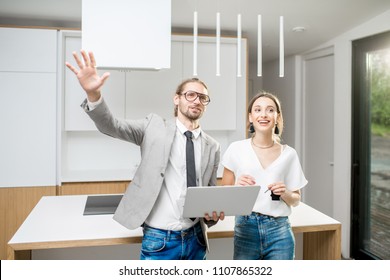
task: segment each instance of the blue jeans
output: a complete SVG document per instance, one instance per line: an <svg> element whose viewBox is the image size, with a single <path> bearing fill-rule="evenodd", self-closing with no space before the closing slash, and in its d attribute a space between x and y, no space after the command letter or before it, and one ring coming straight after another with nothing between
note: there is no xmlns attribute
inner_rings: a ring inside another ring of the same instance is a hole
<svg viewBox="0 0 390 280"><path fill-rule="evenodd" d="M234 260L290 260L294 259L295 243L294 237L288 217L273 217L256 213L252 213L251 215L245 216L236 216L234 235Z"/></svg>
<svg viewBox="0 0 390 280"><path fill-rule="evenodd" d="M143 236L140 259L143 260L202 260L206 259L206 246L200 223L197 223L196 225L188 229L180 231L163 230L150 227L145 224L143 228L144 236Z"/></svg>

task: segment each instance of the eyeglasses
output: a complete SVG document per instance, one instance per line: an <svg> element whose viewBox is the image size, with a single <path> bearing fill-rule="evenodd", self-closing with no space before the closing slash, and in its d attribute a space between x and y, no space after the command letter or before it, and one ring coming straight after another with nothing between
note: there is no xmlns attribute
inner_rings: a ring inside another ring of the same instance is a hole
<svg viewBox="0 0 390 280"><path fill-rule="evenodd" d="M205 94L200 93L193 91L188 91L180 94L183 95L184 95L186 100L192 102L199 98L199 101L204 105L208 105L210 102L211 101L209 96Z"/></svg>

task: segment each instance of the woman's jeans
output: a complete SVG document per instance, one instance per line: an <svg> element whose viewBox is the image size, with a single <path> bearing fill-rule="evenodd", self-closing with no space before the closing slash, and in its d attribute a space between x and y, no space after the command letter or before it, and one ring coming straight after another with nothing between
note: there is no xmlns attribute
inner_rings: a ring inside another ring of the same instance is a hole
<svg viewBox="0 0 390 280"><path fill-rule="evenodd" d="M294 237L288 217L274 217L252 212L252 215L244 216L237 216L235 221L234 244L234 260L257 260L261 259L268 260L290 260L294 259L295 241Z"/></svg>
<svg viewBox="0 0 390 280"><path fill-rule="evenodd" d="M202 260L206 259L206 246L200 223L197 223L196 225L188 229L180 231L163 230L154 228L144 225L143 229L144 233L142 243L140 259L143 260Z"/></svg>

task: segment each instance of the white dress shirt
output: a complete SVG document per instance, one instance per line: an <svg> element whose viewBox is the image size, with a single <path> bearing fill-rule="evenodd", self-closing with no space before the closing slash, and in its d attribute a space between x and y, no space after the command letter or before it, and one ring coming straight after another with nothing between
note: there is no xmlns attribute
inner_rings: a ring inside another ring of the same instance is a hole
<svg viewBox="0 0 390 280"><path fill-rule="evenodd" d="M187 191L186 166L186 147L186 137L184 134L188 129L176 118L176 124L177 128L168 163L163 184L156 202L151 212L144 223L152 227L167 230L183 230L189 228L195 224L198 220L193 221L188 218L182 218L183 210L186 192ZM201 128L199 127L192 131L193 135L196 172L197 182L198 186L202 185L200 168L201 162ZM98 101L92 102L88 101L88 107L90 111L97 107L102 101L102 96Z"/></svg>
<svg viewBox="0 0 390 280"><path fill-rule="evenodd" d="M186 141L186 137L184 134L187 130L183 124L177 119L176 122L177 127L165 175L165 179L162 186L160 193L152 210L145 222L152 227L168 230L184 230L194 225L198 220L193 221L188 218L182 218L183 210L186 192L187 191L186 166L186 155L185 151ZM193 135L197 184L201 186L200 173L201 137L199 137L202 129L198 128L192 131Z"/></svg>

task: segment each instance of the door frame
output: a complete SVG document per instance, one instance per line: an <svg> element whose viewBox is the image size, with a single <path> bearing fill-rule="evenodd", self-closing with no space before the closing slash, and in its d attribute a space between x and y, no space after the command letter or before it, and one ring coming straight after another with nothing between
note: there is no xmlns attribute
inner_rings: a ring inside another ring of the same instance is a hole
<svg viewBox="0 0 390 280"><path fill-rule="evenodd" d="M306 170L307 165L311 163L306 161L306 156L308 152L307 147L306 138L307 140L307 134L310 133L306 125L305 120L307 116L307 108L306 106L307 102L306 75L307 70L306 63L309 61L329 56L334 56L334 46L330 46L325 48L316 50L312 52L306 54L302 56L302 63L301 67L302 71L302 101L301 105L302 111L301 115L300 124L302 136L301 141L296 143L301 143L301 147L302 165L304 170ZM306 203L304 191L303 189L302 200ZM333 192L333 183L334 181L332 177L332 185L331 187ZM332 93L334 96L334 89ZM333 125L333 132L334 130L334 123ZM334 136L332 140L334 142ZM334 151L334 144L333 149Z"/></svg>

